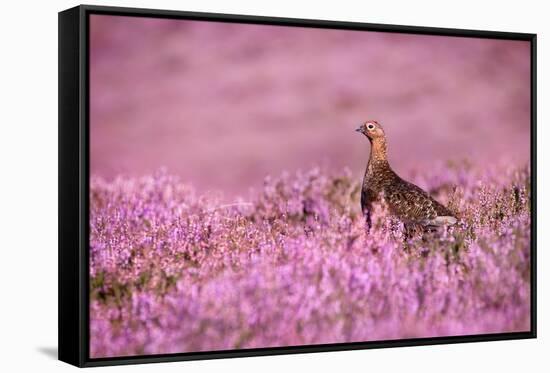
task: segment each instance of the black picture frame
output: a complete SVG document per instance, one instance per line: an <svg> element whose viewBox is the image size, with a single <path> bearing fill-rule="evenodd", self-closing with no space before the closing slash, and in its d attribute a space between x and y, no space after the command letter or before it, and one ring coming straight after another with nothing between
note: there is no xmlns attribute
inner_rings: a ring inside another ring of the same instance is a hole
<svg viewBox="0 0 550 373"><path fill-rule="evenodd" d="M59 13L59 190L59 245L58 249L59 317L58 322L59 360L81 367L222 358L333 351L408 346L536 338L536 204L536 34L377 24L304 19L282 18L161 10L82 5ZM89 275L88 271L89 253L89 220L89 109L88 105L89 87L89 18L91 14L130 16L226 22L239 23L309 27L331 29L355 30L515 40L529 41L531 46L531 191L532 200L531 231L531 327L529 332L504 333L352 343L298 346L222 351L214 351L90 359L89 354Z"/></svg>

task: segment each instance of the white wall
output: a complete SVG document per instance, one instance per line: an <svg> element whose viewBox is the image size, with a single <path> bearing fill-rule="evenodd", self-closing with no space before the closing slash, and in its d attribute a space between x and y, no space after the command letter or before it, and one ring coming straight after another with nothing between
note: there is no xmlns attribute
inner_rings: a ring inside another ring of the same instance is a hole
<svg viewBox="0 0 550 373"><path fill-rule="evenodd" d="M2 4L0 42L0 91L2 95L0 110L0 336L1 350L0 369L7 372L32 369L65 371L70 367L53 359L57 343L57 19L57 11L79 4L72 1L43 1L34 3L10 1ZM538 371L550 367L548 335L548 273L543 266L547 263L546 245L549 241L549 220L544 218L549 208L549 197L543 193L548 190L550 149L543 143L548 140L548 128L543 125L548 119L549 47L546 38L550 36L550 24L545 17L544 1L485 2L464 0L451 2L441 1L314 1L296 0L290 1L214 0L156 1L93 1L97 4L322 19L526 32L538 33L538 86L539 242L539 309L539 338L535 340L513 341L312 354L135 366L118 368L123 371L198 371L202 372L302 371L405 371L439 372L497 371L501 372Z"/></svg>

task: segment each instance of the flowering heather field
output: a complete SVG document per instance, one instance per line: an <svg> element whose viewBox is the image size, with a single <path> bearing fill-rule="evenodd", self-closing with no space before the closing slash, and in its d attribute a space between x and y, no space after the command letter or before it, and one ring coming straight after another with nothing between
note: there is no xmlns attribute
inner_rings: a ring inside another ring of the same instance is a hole
<svg viewBox="0 0 550 373"><path fill-rule="evenodd" d="M375 224L370 233L366 233L359 209L360 179L346 173L334 174L318 169L265 179L263 188L252 193L250 198L233 205L224 205L222 195L198 196L192 188L165 172L140 178L118 178L110 183L96 177L91 180L90 331L92 357L99 357L235 349L519 331L530 330L530 176L528 167L482 169L463 163L443 165L410 178L458 213L461 219L459 226L405 241L399 223L391 220L381 207L375 214Z"/></svg>

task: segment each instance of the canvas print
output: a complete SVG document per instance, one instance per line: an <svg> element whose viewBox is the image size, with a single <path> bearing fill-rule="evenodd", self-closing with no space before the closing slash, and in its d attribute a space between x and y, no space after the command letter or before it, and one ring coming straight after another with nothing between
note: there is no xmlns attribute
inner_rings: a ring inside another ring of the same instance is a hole
<svg viewBox="0 0 550 373"><path fill-rule="evenodd" d="M97 358L329 344L531 331L531 272L530 45L529 41L347 30L92 14L89 21L89 131L90 137L89 244L89 357Z"/></svg>

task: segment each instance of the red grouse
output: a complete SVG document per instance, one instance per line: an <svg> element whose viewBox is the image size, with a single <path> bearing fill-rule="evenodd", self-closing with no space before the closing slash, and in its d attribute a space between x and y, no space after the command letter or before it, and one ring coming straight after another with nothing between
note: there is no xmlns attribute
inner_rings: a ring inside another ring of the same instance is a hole
<svg viewBox="0 0 550 373"><path fill-rule="evenodd" d="M427 193L417 186L402 179L390 167L387 157L387 144L384 130L377 121L367 121L356 130L364 135L369 139L371 146L370 155L361 190L361 205L362 211L365 216L368 229L371 229L371 211L372 203L379 200L382 194L388 206L390 213L402 221L407 229L420 226L425 228L456 224L457 218L447 208L435 200Z"/></svg>

